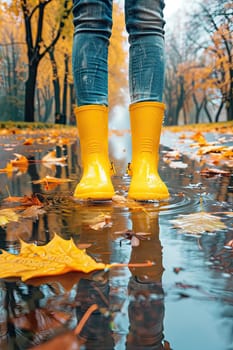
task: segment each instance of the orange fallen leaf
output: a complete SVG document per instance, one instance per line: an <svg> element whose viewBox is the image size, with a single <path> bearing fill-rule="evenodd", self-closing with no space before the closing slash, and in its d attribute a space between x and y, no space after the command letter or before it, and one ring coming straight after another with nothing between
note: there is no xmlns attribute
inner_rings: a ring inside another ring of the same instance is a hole
<svg viewBox="0 0 233 350"><path fill-rule="evenodd" d="M35 184L48 183L53 183L60 184L73 181L73 180L65 178L64 180L64 178L60 178L52 177L48 175L43 178L39 180L37 180L31 181Z"/></svg>
<svg viewBox="0 0 233 350"><path fill-rule="evenodd" d="M11 160L11 164L14 166L19 167L27 167L28 165L28 159L24 156L20 154L16 153L13 154L17 157L13 160Z"/></svg>
<svg viewBox="0 0 233 350"><path fill-rule="evenodd" d="M202 132L198 131L195 134L190 137L192 139L198 142L199 145L207 145L208 143L204 136L203 136Z"/></svg>
<svg viewBox="0 0 233 350"><path fill-rule="evenodd" d="M23 145L32 145L34 143L34 139L33 138L30 138L26 139L23 143Z"/></svg>
<svg viewBox="0 0 233 350"><path fill-rule="evenodd" d="M67 159L67 157L56 157L56 151L54 150L50 152L42 158L42 162L57 163L65 163Z"/></svg>
<svg viewBox="0 0 233 350"><path fill-rule="evenodd" d="M0 173L6 173L11 174L15 171L17 171L17 168L12 166L14 165L10 162L8 162L5 168L1 169L0 168Z"/></svg>

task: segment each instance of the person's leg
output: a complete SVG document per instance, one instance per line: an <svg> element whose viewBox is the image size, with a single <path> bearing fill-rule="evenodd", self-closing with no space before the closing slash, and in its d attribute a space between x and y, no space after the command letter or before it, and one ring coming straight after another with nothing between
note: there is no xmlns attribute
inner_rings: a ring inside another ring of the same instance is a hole
<svg viewBox="0 0 233 350"><path fill-rule="evenodd" d="M112 0L73 0L74 31L73 48L73 73L77 102L78 106L75 110L79 135L83 166L83 174L80 182L75 189L74 196L80 199L111 199L114 193L113 185L111 181L110 164L108 157L108 54L109 39L111 35L112 21Z"/></svg>
<svg viewBox="0 0 233 350"><path fill-rule="evenodd" d="M164 28L163 12L164 2L161 0L125 0L126 27L129 34L130 53L129 68L129 82L131 103L130 110L130 117L132 136L132 179L128 194L130 198L138 200L156 200L168 198L169 194L166 185L161 179L158 173L159 149L160 136L165 107L162 102L164 82Z"/></svg>

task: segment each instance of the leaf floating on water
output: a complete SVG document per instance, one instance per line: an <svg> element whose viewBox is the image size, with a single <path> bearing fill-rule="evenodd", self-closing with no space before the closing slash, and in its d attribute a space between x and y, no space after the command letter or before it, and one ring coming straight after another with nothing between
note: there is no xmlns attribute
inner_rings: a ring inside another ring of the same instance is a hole
<svg viewBox="0 0 233 350"><path fill-rule="evenodd" d="M16 153L14 153L14 154L16 158L13 160L11 160L12 165L19 167L27 167L28 165L28 159L24 156L20 154Z"/></svg>
<svg viewBox="0 0 233 350"><path fill-rule="evenodd" d="M91 229L96 230L102 229L106 227L110 227L112 226L111 217L112 216L108 215L100 214L89 222L89 225Z"/></svg>
<svg viewBox="0 0 233 350"><path fill-rule="evenodd" d="M231 174L231 172L230 171L222 170L215 168L205 168L200 171L200 175L207 177L210 177L218 175L225 176L229 177Z"/></svg>
<svg viewBox="0 0 233 350"><path fill-rule="evenodd" d="M0 211L0 226L3 226L9 223L10 222L14 221L15 222L19 220L19 216L18 215L14 210L10 209L3 209L1 210Z"/></svg>
<svg viewBox="0 0 233 350"><path fill-rule="evenodd" d="M181 161L171 161L169 162L168 163L169 167L174 168L184 169L188 167L188 164L185 163Z"/></svg>
<svg viewBox="0 0 233 350"><path fill-rule="evenodd" d="M197 212L199 213L194 213L186 215L179 215L177 219L173 220L171 220L171 223L173 223L174 227L177 228L179 233L186 233L190 234L199 235L205 232L214 232L225 229L226 225L222 222L220 217L204 212Z"/></svg>
<svg viewBox="0 0 233 350"><path fill-rule="evenodd" d="M23 143L23 145L32 145L33 144L35 140L32 138L27 138Z"/></svg>
<svg viewBox="0 0 233 350"><path fill-rule="evenodd" d="M46 184L50 183L61 184L68 182L72 182L73 180L67 178L63 179L65 178L60 178L52 177L48 175L43 178L39 180L37 180L31 181L35 184Z"/></svg>
<svg viewBox="0 0 233 350"><path fill-rule="evenodd" d="M63 239L56 234L53 239L47 244L43 246L38 246L21 241L21 246L20 253L17 255L9 253L3 250L0 256L1 271L0 272L0 278L15 277L21 277L22 281L37 277L44 276L60 275L72 271L78 271L88 273L97 270L102 270L111 266L102 263L98 263L91 257L87 255L85 251L78 248L75 244L72 239L68 240Z"/></svg>
<svg viewBox="0 0 233 350"><path fill-rule="evenodd" d="M29 207L22 212L21 217L26 218L30 218L36 220L38 219L39 215L41 215L45 213L46 212L45 210L41 208L42 207L37 205L33 205Z"/></svg>
<svg viewBox="0 0 233 350"><path fill-rule="evenodd" d="M56 157L56 151L54 150L50 152L42 158L42 162L57 163L62 163L66 162L67 158L68 157Z"/></svg>
<svg viewBox="0 0 233 350"><path fill-rule="evenodd" d="M10 175L15 171L17 171L17 169L15 166L14 168L11 162L10 162L8 163L7 163L6 167L1 169L0 168L0 173L8 173Z"/></svg>

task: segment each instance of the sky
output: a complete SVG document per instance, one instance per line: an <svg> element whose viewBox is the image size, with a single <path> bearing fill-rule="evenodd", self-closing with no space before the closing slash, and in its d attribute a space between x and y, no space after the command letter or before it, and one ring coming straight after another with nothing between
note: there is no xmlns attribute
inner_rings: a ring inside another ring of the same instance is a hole
<svg viewBox="0 0 233 350"><path fill-rule="evenodd" d="M164 0L165 2L165 6L164 13L165 19L169 19L175 13L180 9L181 11L183 10L182 6L185 2L185 0ZM190 1L191 0L186 0L186 5L188 1Z"/></svg>

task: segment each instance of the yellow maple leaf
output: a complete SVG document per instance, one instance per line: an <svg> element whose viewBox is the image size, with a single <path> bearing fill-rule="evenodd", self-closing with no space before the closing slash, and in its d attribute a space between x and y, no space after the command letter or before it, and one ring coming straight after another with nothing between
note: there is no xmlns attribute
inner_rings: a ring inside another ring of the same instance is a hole
<svg viewBox="0 0 233 350"><path fill-rule="evenodd" d="M14 221L18 221L19 217L17 213L15 213L15 211L11 209L1 209L0 212L0 226L3 226L10 222Z"/></svg>
<svg viewBox="0 0 233 350"><path fill-rule="evenodd" d="M51 276L63 274L72 271L78 271L88 273L97 270L102 270L111 266L103 263L98 263L91 257L87 255L85 251L78 248L75 244L72 239L68 240L63 239L56 234L53 239L46 245L42 246L37 246L33 244L29 244L23 241L20 241L21 245L20 253L17 255L8 253L7 251L2 250L2 254L0 256L1 271L0 272L0 278L15 277L21 277L22 281L41 276Z"/></svg>

